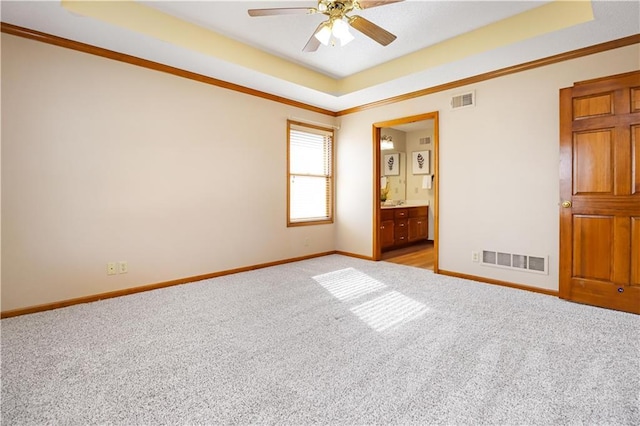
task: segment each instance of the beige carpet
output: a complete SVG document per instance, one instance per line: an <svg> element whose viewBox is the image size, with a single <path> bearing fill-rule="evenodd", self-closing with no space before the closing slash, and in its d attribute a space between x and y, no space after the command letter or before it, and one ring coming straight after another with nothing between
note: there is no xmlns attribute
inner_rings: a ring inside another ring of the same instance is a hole
<svg viewBox="0 0 640 426"><path fill-rule="evenodd" d="M554 297L440 276L419 269L334 255L315 259L53 311L2 320L2 423L7 425L90 424L146 425L173 424L280 424L289 425L436 424L555 425L559 424L640 425L640 321L638 316L565 302Z"/></svg>

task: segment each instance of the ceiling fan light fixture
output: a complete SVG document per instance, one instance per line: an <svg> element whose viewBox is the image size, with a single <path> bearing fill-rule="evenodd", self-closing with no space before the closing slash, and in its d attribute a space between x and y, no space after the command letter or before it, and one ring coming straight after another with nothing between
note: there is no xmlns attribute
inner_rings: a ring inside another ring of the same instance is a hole
<svg viewBox="0 0 640 426"><path fill-rule="evenodd" d="M349 26L343 19L338 19L333 22L332 29L332 35L340 41L341 46L344 46L353 40L354 40L354 36L349 32Z"/></svg>
<svg viewBox="0 0 640 426"><path fill-rule="evenodd" d="M328 22L323 25L321 29L315 33L315 38L323 44L323 45L327 46L329 43L332 33L331 24Z"/></svg>
<svg viewBox="0 0 640 426"><path fill-rule="evenodd" d="M347 32L343 37L339 38L341 43L341 46L344 46L355 39L355 38L351 33Z"/></svg>
<svg viewBox="0 0 640 426"><path fill-rule="evenodd" d="M291 7L248 9L248 14L253 17L264 16L297 14L321 14L327 16L328 20L320 23L303 48L303 52L315 52L321 45L334 46L338 43L343 47L355 39L350 31L351 27L383 46L387 46L398 37L359 15L349 16L350 12L401 2L405 0L317 0L317 8L311 7Z"/></svg>

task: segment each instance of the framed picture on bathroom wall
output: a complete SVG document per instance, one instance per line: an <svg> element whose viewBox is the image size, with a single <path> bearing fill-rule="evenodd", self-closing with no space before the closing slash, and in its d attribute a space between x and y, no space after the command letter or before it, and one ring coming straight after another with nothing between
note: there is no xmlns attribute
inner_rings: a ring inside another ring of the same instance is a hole
<svg viewBox="0 0 640 426"><path fill-rule="evenodd" d="M429 149L424 151L418 151L412 152L412 174L417 175L430 174L430 153Z"/></svg>
<svg viewBox="0 0 640 426"><path fill-rule="evenodd" d="M395 176L400 174L400 157L398 152L393 154L388 154L384 155L384 171L383 175L388 176Z"/></svg>

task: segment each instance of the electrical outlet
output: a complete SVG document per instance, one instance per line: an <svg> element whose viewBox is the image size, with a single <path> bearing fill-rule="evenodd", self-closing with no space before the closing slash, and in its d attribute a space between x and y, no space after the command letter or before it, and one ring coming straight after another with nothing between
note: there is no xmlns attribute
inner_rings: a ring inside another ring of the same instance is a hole
<svg viewBox="0 0 640 426"><path fill-rule="evenodd" d="M472 251L471 258L472 258L472 262L474 262L478 263L479 261L479 252L475 251Z"/></svg>
<svg viewBox="0 0 640 426"><path fill-rule="evenodd" d="M126 261L119 261L118 264L118 272L119 274L123 274L128 272L128 265Z"/></svg>
<svg viewBox="0 0 640 426"><path fill-rule="evenodd" d="M304 240L304 245L306 248L309 244L309 240L310 239L306 238Z"/></svg>
<svg viewBox="0 0 640 426"><path fill-rule="evenodd" d="M108 262L107 265L107 274L110 275L114 275L117 273L116 268L116 263L114 262Z"/></svg>

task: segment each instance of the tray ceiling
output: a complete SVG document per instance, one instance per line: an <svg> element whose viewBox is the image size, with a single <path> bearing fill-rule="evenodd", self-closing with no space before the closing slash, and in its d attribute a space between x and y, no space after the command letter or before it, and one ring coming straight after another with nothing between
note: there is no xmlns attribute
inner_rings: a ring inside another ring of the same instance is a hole
<svg viewBox="0 0 640 426"><path fill-rule="evenodd" d="M317 52L308 53L301 51L315 29L326 17L320 14L250 17L246 11L251 8L318 6L315 1L151 1L129 2L68 1L1 1L0 12L4 22L154 61L333 111L346 109L507 67L640 33L640 1L414 1L409 0L355 12L398 36L385 48L352 28L354 40L345 47L320 46Z"/></svg>

